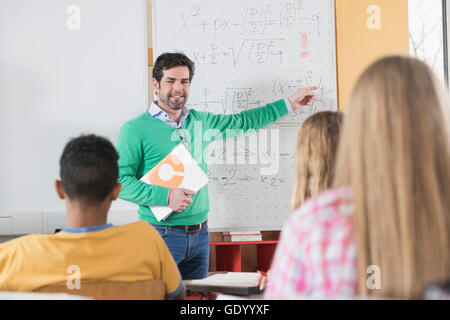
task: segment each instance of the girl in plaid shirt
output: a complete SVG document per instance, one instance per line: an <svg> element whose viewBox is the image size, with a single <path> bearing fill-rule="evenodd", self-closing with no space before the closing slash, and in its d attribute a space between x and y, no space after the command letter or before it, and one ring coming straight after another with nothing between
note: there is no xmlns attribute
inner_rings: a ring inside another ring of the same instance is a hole
<svg viewBox="0 0 450 320"><path fill-rule="evenodd" d="M357 82L348 106L340 145L338 149L334 185L333 189L307 201L291 215L285 224L273 263L265 297L270 299L315 298L324 299L362 297L405 299L419 299L427 285L450 279L450 182L449 103L445 92L427 65L415 59L396 56L381 59L368 68ZM374 268L380 272L375 274L379 281L371 282L371 272Z"/></svg>

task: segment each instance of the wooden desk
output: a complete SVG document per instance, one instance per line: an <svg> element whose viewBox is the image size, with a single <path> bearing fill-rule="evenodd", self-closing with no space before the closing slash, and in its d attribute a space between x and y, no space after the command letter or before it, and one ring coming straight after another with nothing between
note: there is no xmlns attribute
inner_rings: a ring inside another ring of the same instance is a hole
<svg viewBox="0 0 450 320"><path fill-rule="evenodd" d="M193 292L198 293L209 293L207 294L221 293L231 295L246 296L263 293L258 287L239 287L225 286L211 285L191 284L192 280L184 280L183 282L185 286L186 292L186 296L190 296Z"/></svg>

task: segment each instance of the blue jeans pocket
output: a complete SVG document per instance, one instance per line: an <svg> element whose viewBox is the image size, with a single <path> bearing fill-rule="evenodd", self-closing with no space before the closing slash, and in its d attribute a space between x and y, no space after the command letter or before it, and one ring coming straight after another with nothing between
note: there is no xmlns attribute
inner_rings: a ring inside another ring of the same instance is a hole
<svg viewBox="0 0 450 320"><path fill-rule="evenodd" d="M168 227L166 226L151 225L158 231L158 232L163 239L167 234L168 232Z"/></svg>

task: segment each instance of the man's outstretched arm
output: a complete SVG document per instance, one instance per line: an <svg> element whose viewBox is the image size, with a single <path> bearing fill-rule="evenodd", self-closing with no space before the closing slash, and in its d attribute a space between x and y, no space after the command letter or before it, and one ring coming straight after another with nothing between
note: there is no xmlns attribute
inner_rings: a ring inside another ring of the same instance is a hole
<svg viewBox="0 0 450 320"><path fill-rule="evenodd" d="M304 106L310 105L314 101L315 95L314 91L319 88L314 86L312 87L302 88L298 90L290 97L286 99L267 104L266 106L245 111L235 114L228 115L207 113L206 119L205 123L208 129L217 129L224 133L223 137L228 138L241 135L251 130L258 130L276 121L289 113L290 109L295 110Z"/></svg>

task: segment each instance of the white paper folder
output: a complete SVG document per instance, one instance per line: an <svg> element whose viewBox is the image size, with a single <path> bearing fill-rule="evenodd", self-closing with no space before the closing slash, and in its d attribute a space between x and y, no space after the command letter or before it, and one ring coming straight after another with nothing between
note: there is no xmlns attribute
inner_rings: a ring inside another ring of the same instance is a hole
<svg viewBox="0 0 450 320"><path fill-rule="evenodd" d="M156 185L173 189L178 188L185 188L197 192L210 181L207 176L200 167L181 142L173 149L174 150L142 177L140 180L148 184ZM151 206L149 207L158 221L166 221L173 211L169 206Z"/></svg>

